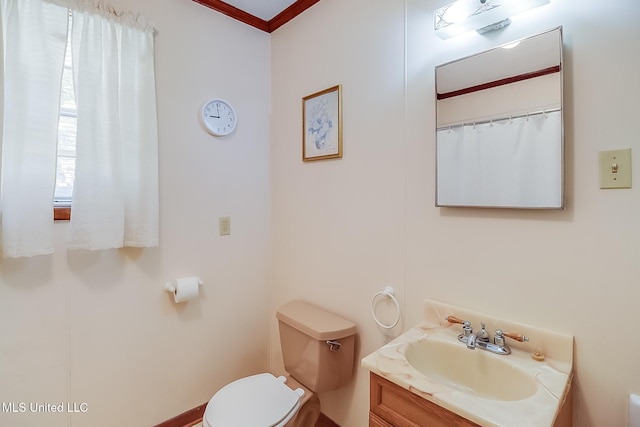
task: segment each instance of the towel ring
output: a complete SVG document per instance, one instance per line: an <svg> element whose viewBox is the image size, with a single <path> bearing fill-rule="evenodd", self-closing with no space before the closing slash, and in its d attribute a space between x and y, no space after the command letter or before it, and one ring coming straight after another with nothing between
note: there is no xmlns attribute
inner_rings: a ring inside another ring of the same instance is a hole
<svg viewBox="0 0 640 427"><path fill-rule="evenodd" d="M400 307L398 302L394 295L394 289L389 286L382 291L375 294L372 299L371 304L371 313L375 321L381 328L386 329L392 329L398 325L400 318ZM396 307L397 313L396 319L392 324L388 325L382 323L378 318L375 313L375 309L374 309L376 298L379 296L385 296L390 298L394 303Z"/></svg>

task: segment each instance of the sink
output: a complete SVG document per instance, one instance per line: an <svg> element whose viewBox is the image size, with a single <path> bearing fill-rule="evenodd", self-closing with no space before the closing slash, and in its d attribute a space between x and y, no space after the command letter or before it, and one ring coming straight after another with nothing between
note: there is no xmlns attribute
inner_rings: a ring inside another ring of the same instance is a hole
<svg viewBox="0 0 640 427"><path fill-rule="evenodd" d="M416 342L409 344L405 352L407 362L419 372L432 380L459 391L479 397L496 400L507 401L513 401L525 399L535 394L537 390L537 382L531 374L514 366L506 359L510 356L497 355L480 349L470 350L462 343L447 341L432 337L427 337Z"/></svg>
<svg viewBox="0 0 640 427"><path fill-rule="evenodd" d="M362 359L361 365L374 374L408 390L418 397L484 427L555 427L571 425L571 388L574 340L572 336L432 300L425 300L424 312L422 321ZM527 342L510 342L511 354L502 356L480 348L471 350L457 340L462 328L447 321L449 315L467 320L473 325L487 324L490 335L497 329L517 332L530 338ZM545 354L543 360L531 358L536 350Z"/></svg>

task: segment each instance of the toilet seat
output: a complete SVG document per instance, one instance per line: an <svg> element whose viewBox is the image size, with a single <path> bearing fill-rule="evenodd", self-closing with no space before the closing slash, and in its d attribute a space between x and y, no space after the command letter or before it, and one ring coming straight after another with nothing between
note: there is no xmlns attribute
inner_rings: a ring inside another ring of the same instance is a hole
<svg viewBox="0 0 640 427"><path fill-rule="evenodd" d="M285 384L286 377L276 377L269 373L263 373L239 379L227 385L218 391L211 399L206 408L203 420L204 426L227 427L277 427L284 426L296 413L300 407L300 400L305 392L299 388L294 391Z"/></svg>

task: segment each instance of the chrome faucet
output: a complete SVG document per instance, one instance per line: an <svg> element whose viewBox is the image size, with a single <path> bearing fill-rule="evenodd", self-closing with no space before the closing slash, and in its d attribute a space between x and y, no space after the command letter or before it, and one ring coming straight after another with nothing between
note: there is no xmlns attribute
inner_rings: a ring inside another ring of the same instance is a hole
<svg viewBox="0 0 640 427"><path fill-rule="evenodd" d="M476 348L476 338L475 334L472 333L466 338L466 345L468 349L473 350ZM460 340L463 342L465 342L465 341Z"/></svg>
<svg viewBox="0 0 640 427"><path fill-rule="evenodd" d="M459 341L465 344L468 349L473 350L478 347L496 354L503 355L507 355L511 353L511 349L505 344L505 336L520 342L529 341L528 337L521 334L506 333L499 329L495 331L493 342L491 340L484 323L481 323L481 329L478 333L474 333L469 321L464 321L453 316L449 316L445 319L451 323L458 323L463 325L462 330L464 331L458 337Z"/></svg>
<svg viewBox="0 0 640 427"><path fill-rule="evenodd" d="M476 347L476 336L473 332L470 322L464 320L463 327L463 334L460 335L459 338L460 341L466 343L467 349L474 350Z"/></svg>
<svg viewBox="0 0 640 427"><path fill-rule="evenodd" d="M486 329L485 323L481 323L481 329L476 335L476 339L480 341L488 342L490 341L490 337Z"/></svg>
<svg viewBox="0 0 640 427"><path fill-rule="evenodd" d="M466 344L467 348L473 350L478 346L482 348L486 349L486 344L490 344L490 337L486 329L485 323L481 323L481 330L477 333L473 333L470 322L466 321L463 325L463 338L467 338L464 340L460 340Z"/></svg>

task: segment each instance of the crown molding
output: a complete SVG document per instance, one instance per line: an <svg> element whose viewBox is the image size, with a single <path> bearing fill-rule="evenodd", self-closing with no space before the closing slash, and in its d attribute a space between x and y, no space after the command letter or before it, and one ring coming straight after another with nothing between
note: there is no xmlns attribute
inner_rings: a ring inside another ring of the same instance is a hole
<svg viewBox="0 0 640 427"><path fill-rule="evenodd" d="M269 34L288 22L312 6L321 0L297 0L287 8L270 20L267 21L248 13L229 4L221 0L192 0L195 2L224 14L232 18L254 27Z"/></svg>

